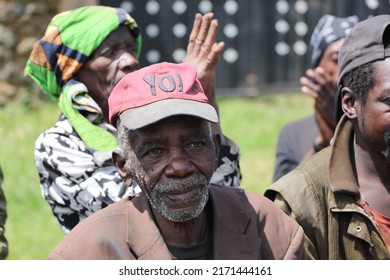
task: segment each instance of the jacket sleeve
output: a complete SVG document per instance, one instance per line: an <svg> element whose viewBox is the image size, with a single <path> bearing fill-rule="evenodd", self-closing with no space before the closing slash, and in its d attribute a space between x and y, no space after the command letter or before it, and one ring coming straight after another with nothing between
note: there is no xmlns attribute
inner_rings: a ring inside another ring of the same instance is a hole
<svg viewBox="0 0 390 280"><path fill-rule="evenodd" d="M296 232L294 236L292 237L290 245L284 257L284 260L303 260L307 258L304 248L302 245L302 241L304 240L304 233L302 228L298 227Z"/></svg>
<svg viewBox="0 0 390 280"><path fill-rule="evenodd" d="M304 233L302 228L300 229L302 230L299 234L297 231L297 236L302 235L303 240L304 238L304 242L305 254L307 259L319 259L319 257L314 245L311 239L305 234ZM295 220L297 219L294 213L291 209L288 204L279 193L275 197L274 202L277 206L283 210L286 214Z"/></svg>
<svg viewBox="0 0 390 280"><path fill-rule="evenodd" d="M315 184L314 179L309 175L312 173L307 171L303 168L298 168L288 174L268 187L264 195L270 199L289 216L298 222L303 229L305 234L305 250L308 259L328 259L328 235L327 230L328 214L327 216L328 207L326 197L326 187L321 184ZM315 164L313 162L304 164L310 166L318 176L320 176L318 170L323 170L324 166ZM321 177L320 182L326 182L325 178Z"/></svg>
<svg viewBox="0 0 390 280"><path fill-rule="evenodd" d="M6 258L8 254L8 244L7 240L5 236L5 224L7 216L6 201L6 200L2 187L3 178L3 174L1 168L0 169L0 260L2 260Z"/></svg>
<svg viewBox="0 0 390 280"><path fill-rule="evenodd" d="M123 197L126 193L127 189L124 185L121 178L112 162L111 151L105 152L96 151L88 149L80 139L71 134L66 134L59 130L57 131L46 132L40 135L35 144L35 150L34 154L35 162L39 175L41 191L43 196L50 206L54 215L57 219L65 233L72 229L79 221L86 217Z"/></svg>

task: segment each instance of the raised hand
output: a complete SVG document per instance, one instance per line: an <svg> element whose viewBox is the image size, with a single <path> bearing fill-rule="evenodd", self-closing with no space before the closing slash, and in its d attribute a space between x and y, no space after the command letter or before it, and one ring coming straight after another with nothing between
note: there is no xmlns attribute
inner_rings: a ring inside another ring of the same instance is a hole
<svg viewBox="0 0 390 280"><path fill-rule="evenodd" d="M324 120L329 128L335 128L335 102L336 98L337 90L336 82L332 80L332 78L322 67L318 67L314 69L309 69L306 71L306 75L300 78L301 87L301 91L306 94L313 97L315 100L315 106L316 112L320 114L323 122Z"/></svg>
<svg viewBox="0 0 390 280"><path fill-rule="evenodd" d="M197 13L195 16L193 27L189 39L186 56L182 61L192 65L197 68L198 77L201 82L207 96L208 96L210 104L214 106L218 112L218 107L215 96L215 78L220 55L224 48L224 42L216 43L216 38L218 27L218 21L212 17L214 17L214 13L208 13L204 15Z"/></svg>

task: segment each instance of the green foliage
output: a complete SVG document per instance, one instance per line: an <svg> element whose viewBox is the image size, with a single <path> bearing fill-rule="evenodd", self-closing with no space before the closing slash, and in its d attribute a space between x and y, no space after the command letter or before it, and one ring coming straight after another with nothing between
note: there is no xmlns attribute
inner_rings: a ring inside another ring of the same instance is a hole
<svg viewBox="0 0 390 280"><path fill-rule="evenodd" d="M0 150L0 162L4 175L3 187L7 199L8 215L6 226L6 236L9 241L10 253L7 259L18 260L47 259L47 255L59 241L63 238L63 234L48 205L42 197L39 186L39 180L33 160L34 143L39 134L54 124L60 113L56 103L46 101L27 107L20 103L11 103L0 109L0 135L2 142L2 146ZM278 134L281 127L287 122L312 113L312 103L311 99L300 94L296 95L292 94L285 95L275 94L253 98L219 98L221 122L224 133L239 144L241 151L241 167L243 174L242 187L248 189L262 193L271 182L273 170L275 149Z"/></svg>

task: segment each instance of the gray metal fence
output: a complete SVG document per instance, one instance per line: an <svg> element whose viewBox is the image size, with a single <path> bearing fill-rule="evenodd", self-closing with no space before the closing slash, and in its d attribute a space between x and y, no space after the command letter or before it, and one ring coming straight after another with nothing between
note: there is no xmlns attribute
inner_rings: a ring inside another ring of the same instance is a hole
<svg viewBox="0 0 390 280"><path fill-rule="evenodd" d="M220 94L240 94L253 95L272 90L284 91L289 90L296 90L298 86L297 81L309 65L309 55L310 49L308 43L312 32L320 17L327 13L342 17L356 14L361 20L373 15L389 13L390 9L389 1L381 0L249 0L242 1L234 0L131 0L122 1L108 0L99 2L104 5L124 8L133 15L140 26L143 37L143 49L141 59L141 65L162 61L181 61L185 49L195 13L199 12L204 13L212 11L219 22L218 40L226 43L218 71L217 84Z"/></svg>

